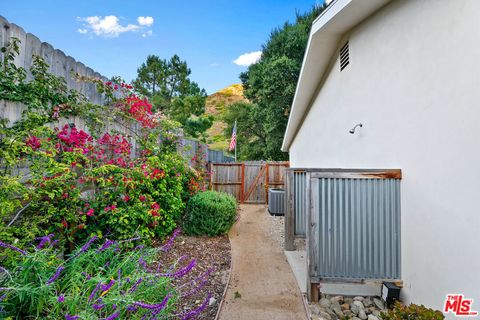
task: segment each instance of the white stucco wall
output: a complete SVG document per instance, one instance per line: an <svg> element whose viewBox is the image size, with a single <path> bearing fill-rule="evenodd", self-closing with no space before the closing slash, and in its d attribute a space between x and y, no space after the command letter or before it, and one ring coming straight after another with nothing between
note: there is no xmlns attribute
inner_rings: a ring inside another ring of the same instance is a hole
<svg viewBox="0 0 480 320"><path fill-rule="evenodd" d="M480 38L480 0L453 1L449 0L395 0L352 30L348 36L350 44L350 65L340 73L338 58L326 79L289 150L291 167L330 168L399 168L403 170L402 191L402 277L404 281L404 299L442 310L446 293L463 293L466 297L476 299L473 308L480 312ZM354 135L347 133L357 122L365 125Z"/></svg>

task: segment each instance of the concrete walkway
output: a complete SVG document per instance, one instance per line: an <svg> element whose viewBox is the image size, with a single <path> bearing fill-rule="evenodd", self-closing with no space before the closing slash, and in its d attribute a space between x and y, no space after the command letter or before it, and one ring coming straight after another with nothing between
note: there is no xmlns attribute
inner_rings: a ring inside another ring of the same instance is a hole
<svg viewBox="0 0 480 320"><path fill-rule="evenodd" d="M269 227L269 217L264 206L256 205L241 205L240 210L240 218L229 234L232 250L232 258L233 268L230 283L220 315L220 320L266 320L270 319L281 320L306 320L306 315L300 291L293 274L281 247L268 233Z"/></svg>

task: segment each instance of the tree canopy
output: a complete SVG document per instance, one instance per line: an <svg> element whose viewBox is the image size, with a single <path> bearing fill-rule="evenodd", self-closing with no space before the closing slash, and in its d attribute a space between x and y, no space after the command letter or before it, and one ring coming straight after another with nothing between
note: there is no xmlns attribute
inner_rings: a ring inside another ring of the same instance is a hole
<svg viewBox="0 0 480 320"><path fill-rule="evenodd" d="M179 56L175 54L168 60L155 55L149 55L146 60L137 70L137 77L133 82L134 88L141 94L148 97L152 100L154 108L163 112L183 125L186 133L190 136L196 138L203 138L206 130L212 125L212 119L204 115L205 109L205 103L207 95L205 90L199 87L197 83L189 79L191 71L186 62L181 60Z"/></svg>
<svg viewBox="0 0 480 320"><path fill-rule="evenodd" d="M302 63L307 44L311 26L315 18L324 10L326 6L315 6L308 12L304 14L298 14L294 23L286 23L282 26L273 30L268 40L262 47L262 56L259 62L251 65L240 77L243 84L245 97L252 103L248 105L234 107L228 117L237 116L238 120L239 131L238 135L239 149L242 148L240 144L242 135L248 140L244 146L240 154L245 158L254 159L288 160L288 155L280 150ZM248 128L253 122L257 126L256 130L250 130L248 133L240 130L242 125L240 120L247 122Z"/></svg>

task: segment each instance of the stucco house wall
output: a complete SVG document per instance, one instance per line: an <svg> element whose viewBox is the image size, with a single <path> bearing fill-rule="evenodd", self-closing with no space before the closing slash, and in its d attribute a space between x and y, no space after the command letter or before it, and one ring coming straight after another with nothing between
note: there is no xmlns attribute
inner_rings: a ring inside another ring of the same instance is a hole
<svg viewBox="0 0 480 320"><path fill-rule="evenodd" d="M445 0L397 0L390 3L351 30L339 44L339 49L347 39L350 47L350 64L340 73L338 54L334 57L328 75L322 83L300 128L289 148L291 167L320 168L401 168L403 173L402 188L402 277L404 281L403 298L408 301L442 310L446 293L460 293L475 300L473 307L480 312L480 68L478 62L480 55L480 0L449 1ZM348 132L357 122L364 125L353 135Z"/></svg>

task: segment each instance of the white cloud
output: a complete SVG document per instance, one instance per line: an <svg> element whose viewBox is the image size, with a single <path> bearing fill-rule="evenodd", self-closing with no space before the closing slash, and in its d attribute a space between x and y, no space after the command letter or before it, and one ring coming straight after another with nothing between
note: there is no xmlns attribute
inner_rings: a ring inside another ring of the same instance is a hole
<svg viewBox="0 0 480 320"><path fill-rule="evenodd" d="M139 22L139 25L133 24L121 25L119 17L112 15L103 17L101 16L93 16L82 18L78 16L77 20L84 22L83 28L78 29L78 32L82 34L92 33L98 36L109 38L113 38L117 37L122 33L139 31L153 25L153 17L138 17L137 21ZM141 35L145 37L152 34L151 30L148 30Z"/></svg>
<svg viewBox="0 0 480 320"><path fill-rule="evenodd" d="M240 66L249 66L252 64L256 63L260 60L262 53L261 51L257 51L253 52L247 53L241 55L235 60L232 62Z"/></svg>
<svg viewBox="0 0 480 320"><path fill-rule="evenodd" d="M144 26L149 26L153 25L154 21L153 17L148 16L144 17L143 16L139 16L137 19L139 25Z"/></svg>
<svg viewBox="0 0 480 320"><path fill-rule="evenodd" d="M146 32L142 34L142 37L145 38L151 36L152 36L153 32L152 30L150 30L146 31Z"/></svg>

